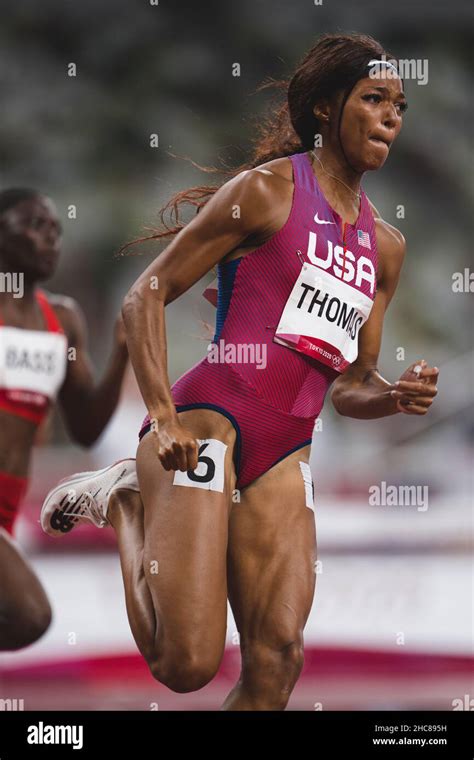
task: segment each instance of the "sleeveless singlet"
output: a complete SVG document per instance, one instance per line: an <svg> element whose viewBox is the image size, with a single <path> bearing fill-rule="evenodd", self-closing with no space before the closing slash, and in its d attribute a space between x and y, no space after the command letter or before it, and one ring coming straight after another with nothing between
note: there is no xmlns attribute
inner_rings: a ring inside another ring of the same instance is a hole
<svg viewBox="0 0 474 760"><path fill-rule="evenodd" d="M39 425L46 415L62 384L66 375L67 339L57 318L43 291L38 290L35 295L41 310L45 324L46 330L29 330L6 326L0 316L0 410L15 416L21 417Z"/></svg>
<svg viewBox="0 0 474 760"><path fill-rule="evenodd" d="M376 294L378 259L374 218L366 194L361 191L359 216L354 224L343 223L339 214L329 205L319 185L307 153L289 155L293 168L294 190L291 211L285 224L265 243L246 256L218 265L218 284L216 330L210 349L224 351L230 346L257 346L265 352L265 367L254 361L234 361L232 367L267 403L296 417L313 418L319 416L329 385L357 359L358 333L369 315ZM208 287L203 295L213 303L213 289Z"/></svg>

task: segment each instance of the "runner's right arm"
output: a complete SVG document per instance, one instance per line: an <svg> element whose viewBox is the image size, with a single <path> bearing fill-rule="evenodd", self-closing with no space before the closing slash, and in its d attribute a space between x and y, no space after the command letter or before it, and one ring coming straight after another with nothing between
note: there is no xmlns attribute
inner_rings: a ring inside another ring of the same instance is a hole
<svg viewBox="0 0 474 760"><path fill-rule="evenodd" d="M130 357L141 393L151 419L158 423L158 427L180 425L171 393L167 370L167 348L165 324L165 306L178 298L215 266L221 259L251 236L266 234L275 222L277 208L281 206L276 197L275 187L278 183L273 175L256 170L249 170L241 173L221 187L193 219L142 274L127 293L122 309ZM191 458L187 462L194 462L197 467L197 459Z"/></svg>

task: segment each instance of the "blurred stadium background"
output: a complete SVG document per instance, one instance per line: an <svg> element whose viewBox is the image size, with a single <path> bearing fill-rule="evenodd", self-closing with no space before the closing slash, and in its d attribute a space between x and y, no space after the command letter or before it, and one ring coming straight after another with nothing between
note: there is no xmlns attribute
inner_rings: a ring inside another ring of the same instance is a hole
<svg viewBox="0 0 474 760"><path fill-rule="evenodd" d="M403 0L382 5L374 0L327 0L320 7L311 0L242 0L235 3L132 0L13 2L6 0L0 30L0 84L4 106L0 124L1 186L35 186L55 199L65 226L64 251L57 275L47 288L76 298L86 313L92 355L99 370L104 366L110 346L113 323L126 290L151 259L151 253L114 259L118 247L157 220L156 211L173 192L207 179L187 161L170 157L168 151L206 165L242 163L252 136L252 121L267 104L268 96L251 94L266 76L286 77L321 32L356 30L374 35L398 58L428 59L428 84L405 81L409 107L402 133L382 173L364 178L364 188L385 219L399 227L408 240L408 253L399 288L387 315L379 367L383 375L394 381L411 362L423 357L441 369L438 400L426 418L402 416L367 422L338 417L328 400L322 416L322 429L315 432L311 463L314 477L320 566L314 604L306 630L306 663L289 705L289 710L452 709L454 700L473 696L472 507L474 422L472 414L473 358L471 297L452 288L453 274L472 266L472 199L470 126L472 122L470 4ZM56 618L41 642L18 653L0 655L0 698L24 699L24 709L217 709L238 676L240 663L235 625L229 609L228 644L221 670L212 683L197 693L178 695L153 680L139 656L128 627L113 531L85 527L59 542L43 535L37 522L43 495L59 478L74 471L99 468L134 452L144 407L130 372L119 409L105 435L87 452L69 444L59 416L54 415L40 436L32 479L17 534L50 595ZM211 274L167 310L170 381L205 355L207 340L202 321L213 323L214 310L201 296ZM369 487L382 484L428 487L429 506L370 506ZM77 206L77 219L67 219L69 205ZM241 63L241 77L231 76L234 62ZM159 148L149 147L152 133L159 134ZM77 77L66 75L71 61L77 65ZM400 203L405 206L405 219L395 216Z"/></svg>

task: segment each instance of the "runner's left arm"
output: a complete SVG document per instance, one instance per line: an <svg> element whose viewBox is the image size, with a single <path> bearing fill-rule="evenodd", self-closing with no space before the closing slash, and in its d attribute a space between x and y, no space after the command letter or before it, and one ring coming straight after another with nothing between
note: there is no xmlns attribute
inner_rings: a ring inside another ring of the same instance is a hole
<svg viewBox="0 0 474 760"><path fill-rule="evenodd" d="M393 227L377 218L376 222L379 257L379 271L377 291L373 306L368 319L361 329L359 335L358 357L355 361L334 383L331 395L331 399L335 408L341 415L362 419L370 419L388 416L400 412L411 414L425 414L431 405L434 397L437 393L436 384L439 371L436 367L429 367L425 359L420 359L410 365L400 377L399 385L393 384L381 376L377 367L381 344L384 318L386 310L396 290L406 251L404 236ZM417 365L422 369L415 373Z"/></svg>
<svg viewBox="0 0 474 760"><path fill-rule="evenodd" d="M115 325L112 349L104 372L99 382L95 382L92 363L88 348L86 321L81 309L73 299L64 298L56 310L68 339L69 346L68 351L67 374L59 395L59 402L64 420L68 431L74 441L84 446L91 446L104 430L118 404L122 383L128 360L128 353L122 317L118 317Z"/></svg>

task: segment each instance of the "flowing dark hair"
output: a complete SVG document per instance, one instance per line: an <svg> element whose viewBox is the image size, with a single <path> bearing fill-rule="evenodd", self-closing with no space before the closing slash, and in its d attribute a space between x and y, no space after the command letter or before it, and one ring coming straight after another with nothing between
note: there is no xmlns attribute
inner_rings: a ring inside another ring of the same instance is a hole
<svg viewBox="0 0 474 760"><path fill-rule="evenodd" d="M245 170L249 170L272 160L312 149L314 145L315 136L319 131L318 120L312 110L316 103L326 99L330 100L342 92L343 96L339 113L339 132L345 103L357 81L368 75L368 64L372 59L389 60L393 58L378 41L367 35L353 32L344 34L325 34L320 37L299 63L290 79L284 80L267 79L257 88L256 92L271 88L285 93L284 101L274 107L263 117L259 114L256 122L252 156L248 161L233 169L200 166L188 158L195 167L206 173L219 173L230 179ZM163 227L159 229L151 229L151 234L127 243L119 251L119 255L134 244L175 235L186 225L180 218L181 206L188 204L196 208L197 214L223 183L216 185L199 185L178 192L158 211Z"/></svg>

